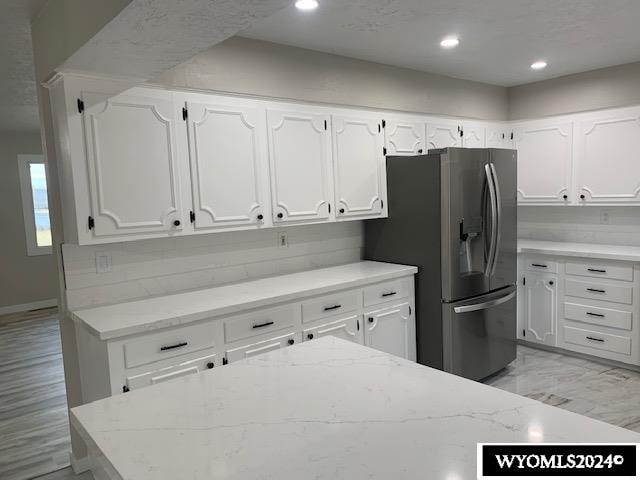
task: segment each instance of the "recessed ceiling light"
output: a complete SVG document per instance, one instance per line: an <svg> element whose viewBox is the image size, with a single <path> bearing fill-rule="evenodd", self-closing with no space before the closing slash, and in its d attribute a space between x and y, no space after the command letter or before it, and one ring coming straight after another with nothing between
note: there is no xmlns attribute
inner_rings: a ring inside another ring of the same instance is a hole
<svg viewBox="0 0 640 480"><path fill-rule="evenodd" d="M440 43L441 47L446 48L452 48L456 47L459 43L459 39L456 37L445 37Z"/></svg>
<svg viewBox="0 0 640 480"><path fill-rule="evenodd" d="M530 67L534 70L539 70L544 69L547 65L548 64L544 61L537 61L533 63L532 63Z"/></svg>
<svg viewBox="0 0 640 480"><path fill-rule="evenodd" d="M308 11L316 9L319 5L318 1L316 0L297 0L295 3L295 7L299 9L300 10Z"/></svg>

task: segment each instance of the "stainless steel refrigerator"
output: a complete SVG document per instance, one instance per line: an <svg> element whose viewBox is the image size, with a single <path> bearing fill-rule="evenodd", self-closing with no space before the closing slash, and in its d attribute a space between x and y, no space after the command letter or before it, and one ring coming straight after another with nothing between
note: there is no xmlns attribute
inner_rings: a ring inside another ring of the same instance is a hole
<svg viewBox="0 0 640 480"><path fill-rule="evenodd" d="M419 267L416 283L416 321L418 362L475 380L489 376L508 365L516 357L516 285L517 267L516 150L448 148L441 150L432 150L426 155L405 157L387 156L387 177L389 218L365 222L365 259L414 265Z"/></svg>

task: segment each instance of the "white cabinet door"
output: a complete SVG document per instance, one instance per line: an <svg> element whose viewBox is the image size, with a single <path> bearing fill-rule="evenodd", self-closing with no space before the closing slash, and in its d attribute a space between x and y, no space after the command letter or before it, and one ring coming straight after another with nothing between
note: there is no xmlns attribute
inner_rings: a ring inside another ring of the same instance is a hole
<svg viewBox="0 0 640 480"><path fill-rule="evenodd" d="M365 325L365 345L375 349L408 359L412 356L412 347L411 342L415 342L415 336L412 322L414 322L409 302L405 302L383 309L365 313L364 321Z"/></svg>
<svg viewBox="0 0 640 480"><path fill-rule="evenodd" d="M331 158L331 142L329 130L329 116L309 110L291 111L268 110L267 114L272 193L273 220L275 224L328 221L334 218L330 203L333 193L333 184Z"/></svg>
<svg viewBox="0 0 640 480"><path fill-rule="evenodd" d="M509 149L513 148L513 133L510 125L488 125L486 128L486 143L485 141L486 148L504 148Z"/></svg>
<svg viewBox="0 0 640 480"><path fill-rule="evenodd" d="M426 128L427 136L427 149L437 149L451 147L462 147L461 127L457 124L441 123L428 123Z"/></svg>
<svg viewBox="0 0 640 480"><path fill-rule="evenodd" d="M571 183L573 128L572 122L564 122L545 121L525 123L514 126L514 147L517 151L518 163L518 204L560 204L569 203L571 196Z"/></svg>
<svg viewBox="0 0 640 480"><path fill-rule="evenodd" d="M408 122L395 120L384 120L385 145L388 155L416 155L426 153L425 144L425 123Z"/></svg>
<svg viewBox="0 0 640 480"><path fill-rule="evenodd" d="M523 338L528 341L552 345L556 345L557 323L557 277L532 273L527 273L524 277L523 293L522 298L524 303L522 312L523 320L523 326L525 330Z"/></svg>
<svg viewBox="0 0 640 480"><path fill-rule="evenodd" d="M184 223L178 175L178 165L175 143L175 116L171 92L138 89L115 97L92 93L83 93L82 97L85 107L83 118L90 192L92 219L89 223L95 237L127 237L143 234L180 231Z"/></svg>
<svg viewBox="0 0 640 480"><path fill-rule="evenodd" d="M485 148L485 126L481 124L469 123L464 123L462 126L462 146L466 148Z"/></svg>
<svg viewBox="0 0 640 480"><path fill-rule="evenodd" d="M192 196L195 217L194 226L195 230L212 230L243 227L252 228L264 225L265 202L268 197L267 184L263 167L266 162L266 152L263 152L260 138L264 129L259 109L250 107L236 107L204 103L187 102L190 164L191 168Z"/></svg>
<svg viewBox="0 0 640 480"><path fill-rule="evenodd" d="M362 322L361 315L356 314L337 319L335 319L307 329L303 330L303 340L308 341L330 335L339 338L361 344L363 344L363 333L364 329Z"/></svg>
<svg viewBox="0 0 640 480"><path fill-rule="evenodd" d="M239 360L252 357L258 355L290 346L300 342L301 341L301 337L300 333L291 332L291 333L273 338L235 348L228 349L225 354L225 363L232 363Z"/></svg>
<svg viewBox="0 0 640 480"><path fill-rule="evenodd" d="M372 218L384 216L386 191L386 171L383 150L383 136L381 126L381 121L375 119L351 116L332 116L333 133L336 217L338 220L355 218Z"/></svg>
<svg viewBox="0 0 640 480"><path fill-rule="evenodd" d="M640 204L640 108L631 108L591 115L576 127L576 162L578 200L582 203L601 204Z"/></svg>

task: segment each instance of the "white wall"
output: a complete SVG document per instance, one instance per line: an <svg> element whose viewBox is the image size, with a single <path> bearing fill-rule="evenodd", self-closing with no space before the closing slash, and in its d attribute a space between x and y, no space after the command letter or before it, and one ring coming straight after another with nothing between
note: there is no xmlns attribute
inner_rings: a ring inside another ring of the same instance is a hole
<svg viewBox="0 0 640 480"><path fill-rule="evenodd" d="M640 62L596 70L518 86L509 89L509 119L515 119L532 118L591 110L640 104Z"/></svg>

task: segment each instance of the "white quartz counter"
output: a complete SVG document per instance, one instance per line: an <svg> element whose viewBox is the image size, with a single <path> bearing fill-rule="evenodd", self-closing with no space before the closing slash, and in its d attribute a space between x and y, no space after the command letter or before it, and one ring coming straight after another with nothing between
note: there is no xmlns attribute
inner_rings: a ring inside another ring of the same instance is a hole
<svg viewBox="0 0 640 480"><path fill-rule="evenodd" d="M274 479L382 479L476 479L476 442L640 442L640 434L604 423L332 337L325 337L222 367L71 409L71 420L89 446L93 456L110 472L108 478L145 480Z"/></svg>
<svg viewBox="0 0 640 480"><path fill-rule="evenodd" d="M632 246L610 245L579 243L543 241L520 239L518 241L518 253L527 253L587 258L640 262L640 246Z"/></svg>
<svg viewBox="0 0 640 480"><path fill-rule="evenodd" d="M308 296L321 294L340 289L356 288L365 284L397 278L417 273L417 267L369 261L364 261L356 263L255 280L212 288L94 308L71 311L74 320L83 324L102 340L125 336L160 328L179 325L212 317L297 299L303 294Z"/></svg>

